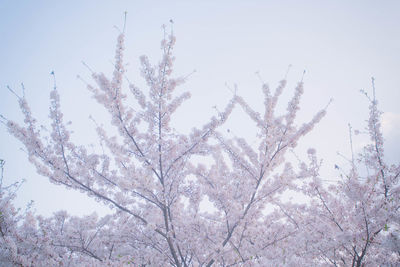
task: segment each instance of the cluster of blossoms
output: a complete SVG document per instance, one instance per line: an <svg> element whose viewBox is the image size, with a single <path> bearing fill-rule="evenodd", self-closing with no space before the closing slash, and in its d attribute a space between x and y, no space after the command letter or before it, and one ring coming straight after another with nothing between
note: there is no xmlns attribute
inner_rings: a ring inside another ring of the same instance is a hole
<svg viewBox="0 0 400 267"><path fill-rule="evenodd" d="M109 136L102 126L97 127L98 136L105 149L102 153L89 152L85 147L74 144L70 138L71 132L63 120L57 88L51 91L50 118L52 122L48 137L44 136L37 124L24 97L18 100L25 119L23 126L6 119L7 130L24 144L30 160L39 174L48 177L50 181L80 191L114 209L115 213L99 219L95 214L79 218L60 212L47 219L27 213L19 215L10 202L15 194L7 194L2 186L0 193L0 228L1 232L0 257L3 261L22 266L118 266L131 264L135 266L259 266L296 265L311 266L329 264L340 266L372 264L394 264L399 261L399 166L387 166L383 161L383 144L375 98L371 102L369 128L372 143L360 159L372 170L362 181L355 164L342 181L328 189L322 183L318 174L319 166L314 148L307 151L311 162L295 166L284 157L322 118L327 111L321 110L307 123L296 127L295 121L304 84L300 81L284 115L276 114L277 102L286 85L286 80L282 80L276 90L271 91L267 84L262 85L265 111L262 115L249 106L243 98L235 94L223 110L202 127L194 129L187 135L177 133L170 125L171 118L181 104L191 96L187 91L177 96L176 89L186 78L172 78L174 58L172 52L176 38L171 34L161 41L162 60L153 67L145 56L141 57L142 73L148 87L148 94L130 82L128 86L136 103L134 107L123 90L124 70L123 58L124 46L124 33L118 36L114 71L110 80L102 73L91 74L96 85L87 85L96 101L108 111L119 136ZM241 108L255 124L258 130L256 143L251 144L239 137L229 138L219 130L236 107ZM308 196L310 203L301 205L282 201L282 194L289 189ZM214 207L210 213L202 210L201 205L206 200ZM208 165L192 160L194 156L206 158Z"/></svg>

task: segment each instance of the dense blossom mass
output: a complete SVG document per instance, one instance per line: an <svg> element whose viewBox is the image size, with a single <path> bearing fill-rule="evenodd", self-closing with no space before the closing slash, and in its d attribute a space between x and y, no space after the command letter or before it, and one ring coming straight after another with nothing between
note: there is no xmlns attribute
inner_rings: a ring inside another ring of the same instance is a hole
<svg viewBox="0 0 400 267"><path fill-rule="evenodd" d="M286 80L282 80L274 91L266 84L261 85L264 98L264 114L257 112L240 96L234 93L225 108L201 127L193 128L190 134L180 134L170 124L173 115L181 104L191 96L188 92L178 94L176 88L185 82L185 78L172 77L174 34L166 35L161 43L162 57L158 65L152 66L146 56L141 57L142 74L149 89L140 89L133 83L123 86L125 71L123 62L124 34L118 36L114 71L110 79L102 73L92 73L94 84L88 86L96 101L108 111L118 136L112 136L101 126L96 127L99 139L104 149L98 153L73 143L70 138L71 131L64 121L56 86L50 93L50 109L51 129L43 130L37 123L24 97L19 98L19 104L24 117L24 125L3 118L8 131L22 142L36 171L54 183L80 191L112 208L114 213L101 218L94 214L82 217L73 217L62 210L47 218L16 210L12 203L17 185L7 187L1 184L0 193L0 261L10 265L23 266L287 266L394 266L400 262L399 165L390 166L384 162L383 140L375 95L370 100L370 113L367 129L372 141L357 158L353 158L348 169L341 169L342 174L333 185L325 186L319 174L320 163L314 149L308 149L308 159L295 164L284 156L324 117L325 109L318 112L309 122L296 126L295 120L303 90L303 82L299 82L284 114L276 114L277 102L286 85ZM230 113L236 108L243 110L258 129L255 143L239 137L228 137L220 127L228 120L234 120ZM305 204L287 202L282 196L288 190L307 197ZM208 211L201 207L205 203L211 207ZM368 172L361 171L359 166L367 167Z"/></svg>

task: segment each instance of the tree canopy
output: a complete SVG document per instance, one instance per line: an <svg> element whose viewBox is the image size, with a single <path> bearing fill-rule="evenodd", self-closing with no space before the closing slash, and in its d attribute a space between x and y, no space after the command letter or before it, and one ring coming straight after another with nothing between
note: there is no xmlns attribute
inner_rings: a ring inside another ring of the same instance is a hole
<svg viewBox="0 0 400 267"><path fill-rule="evenodd" d="M109 77L102 73L92 72L93 84L87 85L95 100L107 110L118 135L112 137L101 124L96 129L103 149L100 154L71 141L71 131L63 118L57 86L50 93L50 111L51 129L46 129L38 125L24 96L17 98L25 120L23 124L1 117L9 132L23 144L30 160L39 174L48 178L52 183L83 192L113 209L113 213L100 219L96 214L76 218L61 211L48 218L16 210L11 201L16 195L15 186L7 187L1 184L0 198L0 259L11 264L23 266L62 266L66 265L113 266L125 265L142 266L258 266L294 265L309 266L321 265L346 266L384 265L397 264L400 258L399 211L400 189L399 179L400 165L389 165L385 163L380 121L375 94L370 99L370 111L367 130L371 140L360 155L351 159L349 168L343 168L337 182L329 186L325 185L319 173L320 163L315 149L308 149L308 159L295 162L287 160L287 155L304 135L310 132L326 113L326 109L319 110L310 121L297 126L295 120L304 88L302 80L298 83L284 113L280 114L276 108L279 98L286 86L286 78L274 90L264 83L261 88L264 96L264 111L260 113L248 104L235 90L228 104L204 125L194 127L189 134L181 134L170 125L174 114L182 103L190 97L190 93L177 90L188 77L173 77L175 35L167 33L161 43L162 56L158 64L152 65L146 55L141 57L141 72L148 88L140 88L128 80L125 86L124 45L124 33L120 33L117 40L113 74ZM237 136L229 136L219 129L228 120L236 120L231 115L233 109L241 109L257 128L257 139L253 142ZM308 202L301 204L288 201L281 196L289 190L306 196ZM206 211L200 207L205 201L211 208ZM360 169L367 167L367 174Z"/></svg>

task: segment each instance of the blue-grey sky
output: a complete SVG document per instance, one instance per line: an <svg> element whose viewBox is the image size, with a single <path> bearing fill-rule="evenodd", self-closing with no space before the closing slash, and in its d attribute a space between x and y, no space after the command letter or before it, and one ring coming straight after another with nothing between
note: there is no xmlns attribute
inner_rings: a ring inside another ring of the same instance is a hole
<svg viewBox="0 0 400 267"><path fill-rule="evenodd" d="M75 78L78 74L90 82L90 74L80 61L85 61L94 71L110 73L118 31L113 26L122 28L124 11L128 12L126 27L126 59L129 79L139 85L145 84L139 74L139 55L146 54L156 63L160 54L159 43L163 34L161 26L173 19L177 44L175 48L176 62L176 74L183 75L196 71L181 89L192 91L192 98L177 114L177 128L185 131L206 121L215 111L211 107L215 105L223 107L231 93L224 84L238 84L240 94L261 112L262 108L260 81L255 72L259 71L261 78L273 87L283 78L289 64L293 65L288 76L289 85L283 95L282 106L286 104L305 68L305 94L301 102L300 123L309 119L333 98L326 117L300 145L300 152L310 146L317 148L318 154L325 162L327 179L334 178L333 164L343 161L336 155L337 151L349 156L348 133L348 122L361 131L368 116L368 102L359 92L360 88L371 92L370 77L376 77L377 96L383 115L384 134L387 140L387 158L399 162L400 112L399 102L400 96L400 1L394 1L160 1L75 1L26 1L0 0L0 113L8 118L21 121L16 98L6 89L7 85L21 93L20 82L25 84L28 101L39 121L46 121L52 80L49 73L55 70L66 118L73 122L74 140L82 144L97 143L92 124L88 118L91 113L97 121L107 121L104 111L94 103L82 82ZM5 178L8 183L24 178L28 181L20 190L17 204L21 206L33 198L38 213L48 215L61 208L76 214L85 214L98 209L98 204L79 193L65 190L61 187L50 185L47 179L37 175L21 148L21 144L8 135L4 126L0 125L0 157L6 160ZM232 116L232 125L244 118L237 109ZM366 137L358 136L354 140L356 148L365 143ZM240 125L236 123L237 135L241 134Z"/></svg>

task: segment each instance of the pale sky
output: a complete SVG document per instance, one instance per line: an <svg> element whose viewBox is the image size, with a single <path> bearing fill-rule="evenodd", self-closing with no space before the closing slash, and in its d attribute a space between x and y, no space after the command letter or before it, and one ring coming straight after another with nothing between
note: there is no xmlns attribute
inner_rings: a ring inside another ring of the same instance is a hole
<svg viewBox="0 0 400 267"><path fill-rule="evenodd" d="M215 105L222 108L232 94L225 85L238 84L240 94L258 111L262 113L261 83L255 72L259 71L261 78L274 88L285 75L288 65L292 65L288 78L288 86L280 102L285 107L305 69L305 94L302 99L299 123L307 121L333 98L334 102L328 107L328 114L312 133L301 142L298 150L300 155L311 146L316 148L319 157L324 159L326 179L334 179L333 164L344 162L335 152L349 156L348 123L352 124L353 128L363 130L368 114L368 100L358 92L361 88L371 93L371 76L375 77L379 108L384 111L383 120L387 159L399 163L400 111L400 1L392 1L183 1L24 1L0 0L0 115L22 122L16 99L6 88L7 84L21 94L20 82L25 83L27 100L40 123L48 124L49 93L52 87L51 71L55 71L63 109L67 119L73 121L74 139L81 144L97 143L92 124L88 118L90 114L98 121L108 123L105 113L91 98L83 83L76 78L78 74L90 83L90 73L80 61L86 62L94 71L110 74L118 32L113 26L123 27L124 10L128 12L126 26L126 58L129 79L140 86L144 84L139 74L139 56L146 53L154 63L159 59L162 34L161 25L174 21L173 29L178 41L175 50L176 62L175 75L185 75L197 70L180 90L191 90L192 99L178 111L176 127L183 132L206 122L216 112L211 107ZM4 126L0 124L0 158L6 159L5 184L25 178L27 180L18 193L17 205L22 206L31 200L35 200L35 208L39 214L50 215L59 208L78 215L87 214L95 210L102 212L97 203L80 193L65 190L62 186L51 185L47 179L36 174L21 148L21 144L8 134ZM232 116L230 124L239 129L234 133L240 136L243 116L238 109ZM356 148L362 146L367 138L358 135L354 141Z"/></svg>

